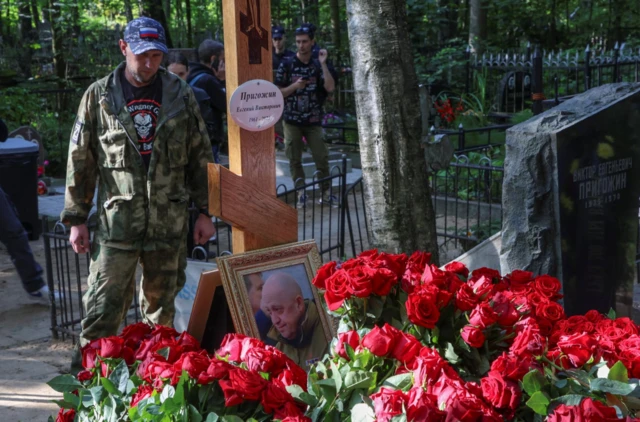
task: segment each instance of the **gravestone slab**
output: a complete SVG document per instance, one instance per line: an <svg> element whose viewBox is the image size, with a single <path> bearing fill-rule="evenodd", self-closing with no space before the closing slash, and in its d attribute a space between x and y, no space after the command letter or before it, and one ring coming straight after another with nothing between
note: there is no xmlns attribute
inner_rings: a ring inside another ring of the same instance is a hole
<svg viewBox="0 0 640 422"><path fill-rule="evenodd" d="M501 268L504 274L517 269L556 276L562 281L565 309L568 315L581 314L593 308L606 313L612 307L620 315L631 315L633 284L636 280L635 261L638 231L638 211L640 191L640 84L610 84L590 90L507 131L505 169L503 188L503 223L501 257Z"/></svg>

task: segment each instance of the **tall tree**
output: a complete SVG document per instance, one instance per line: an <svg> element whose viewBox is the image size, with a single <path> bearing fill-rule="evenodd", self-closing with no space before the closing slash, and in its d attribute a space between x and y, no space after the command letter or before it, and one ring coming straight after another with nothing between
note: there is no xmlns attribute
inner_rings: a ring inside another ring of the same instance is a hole
<svg viewBox="0 0 640 422"><path fill-rule="evenodd" d="M127 21L128 22L134 19L133 16L131 1L132 0L124 0L124 4L125 14Z"/></svg>
<svg viewBox="0 0 640 422"><path fill-rule="evenodd" d="M18 4L19 20L18 18L19 36L19 50L21 57L19 61L19 65L23 74L27 77L31 77L31 66L32 50L31 45L33 38L33 32L31 10L29 0L21 0Z"/></svg>
<svg viewBox="0 0 640 422"><path fill-rule="evenodd" d="M367 216L373 246L391 252L411 252L418 249L432 252L435 263L438 259L434 211L432 205L425 160L421 147L421 120L417 80L406 19L406 0L347 0L348 30L349 34L364 184L364 193L368 212Z"/></svg>
<svg viewBox="0 0 640 422"><path fill-rule="evenodd" d="M469 7L469 44L471 48L471 53L474 54L480 55L484 52L484 48L486 44L486 38L487 8L486 0L470 0Z"/></svg>
<svg viewBox="0 0 640 422"><path fill-rule="evenodd" d="M340 0L330 0L330 11L332 34L332 41L335 51L340 55L341 43L341 33L340 10ZM339 57L338 55L336 62L340 63L339 62Z"/></svg>
<svg viewBox="0 0 640 422"><path fill-rule="evenodd" d="M147 16L153 18L161 24L165 30L166 40L168 48L173 48L173 45L171 37L167 19L163 7L162 0L139 0L140 16Z"/></svg>

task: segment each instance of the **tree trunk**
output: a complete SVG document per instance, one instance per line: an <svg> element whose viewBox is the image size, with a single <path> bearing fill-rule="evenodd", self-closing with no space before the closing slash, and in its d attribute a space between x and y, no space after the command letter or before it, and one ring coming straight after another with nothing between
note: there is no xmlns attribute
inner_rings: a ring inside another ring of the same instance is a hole
<svg viewBox="0 0 640 422"><path fill-rule="evenodd" d="M171 38L167 20L163 9L162 0L139 0L140 15L150 17L154 19L160 23L163 27L165 31L167 46L169 48L173 48L173 44Z"/></svg>
<svg viewBox="0 0 640 422"><path fill-rule="evenodd" d="M66 65L63 53L63 40L64 32L61 26L61 13L60 2L53 0L48 0L49 12L49 19L51 27L52 45L54 72L58 79L58 88L63 90L66 70ZM57 110L60 111L66 109L65 98L62 94L57 94Z"/></svg>
<svg viewBox="0 0 640 422"><path fill-rule="evenodd" d="M332 40L336 54L339 55L340 53L341 46L340 9L340 4L339 0L330 0L330 10L332 33ZM339 63L339 57L340 56L336 57L336 63L340 64Z"/></svg>
<svg viewBox="0 0 640 422"><path fill-rule="evenodd" d="M406 0L347 0L347 14L361 155L368 226L373 246L392 253L403 252L410 253L416 250L426 250L432 253L434 262L439 262L434 213L432 205L425 160L421 146L421 121L418 86L406 19Z"/></svg>
<svg viewBox="0 0 640 422"><path fill-rule="evenodd" d="M486 42L487 5L485 1L481 0L470 0L469 25L469 44L471 48L471 54L482 55Z"/></svg>
<svg viewBox="0 0 640 422"><path fill-rule="evenodd" d="M185 0L185 10L187 26L187 47L191 48L194 47L193 40L192 20L191 5L190 0Z"/></svg>
<svg viewBox="0 0 640 422"><path fill-rule="evenodd" d="M124 0L125 15L128 23L134 19L133 16L131 1L132 0Z"/></svg>
<svg viewBox="0 0 640 422"><path fill-rule="evenodd" d="M34 27L37 31L39 29L40 19L38 9L38 5L37 0L31 0L30 2L32 19L34 26Z"/></svg>
<svg viewBox="0 0 640 422"><path fill-rule="evenodd" d="M18 5L19 17L18 21L19 37L19 44L20 48L18 50L21 57L19 64L22 73L28 78L32 76L31 71L31 67L32 51L31 44L33 40L33 32L32 19L29 0L22 0Z"/></svg>

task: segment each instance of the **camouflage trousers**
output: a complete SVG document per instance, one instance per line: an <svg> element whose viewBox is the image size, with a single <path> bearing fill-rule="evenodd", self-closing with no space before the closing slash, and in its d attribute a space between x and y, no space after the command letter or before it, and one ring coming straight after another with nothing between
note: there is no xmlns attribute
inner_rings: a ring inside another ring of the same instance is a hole
<svg viewBox="0 0 640 422"><path fill-rule="evenodd" d="M116 335L121 324L132 302L135 291L135 278L138 261L143 269L139 299L142 320L151 325L158 324L172 326L175 312L174 301L175 297L185 284L186 252L186 241L176 244L176 249L169 249L149 251L139 250L124 250L93 243L88 284L88 289L83 298L86 314L81 324L80 346L84 346L92 340L103 337Z"/></svg>

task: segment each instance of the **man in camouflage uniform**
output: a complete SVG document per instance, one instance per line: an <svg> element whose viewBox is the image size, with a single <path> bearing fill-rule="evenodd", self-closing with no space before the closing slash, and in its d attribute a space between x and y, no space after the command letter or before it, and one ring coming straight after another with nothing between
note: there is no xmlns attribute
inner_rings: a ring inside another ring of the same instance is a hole
<svg viewBox="0 0 640 422"><path fill-rule="evenodd" d="M76 253L89 252L89 235L86 224L98 182L97 216L98 223L91 249L89 287L83 299L87 316L82 320L81 347L96 338L115 335L132 301L137 262L141 263L143 271L140 300L143 319L150 324L172 325L174 314L174 298L184 284L186 261L186 235L188 228L188 203L192 200L201 211L194 230L194 242L201 245L216 233L208 213L207 164L213 161L210 142L193 93L185 81L159 67L166 49L164 30L158 22L150 18L142 17L129 22L119 46L126 59L113 73L91 85L83 96L71 137L68 161L65 207L61 215L62 222L71 226L70 241ZM79 353L76 349L72 369L77 369Z"/></svg>

